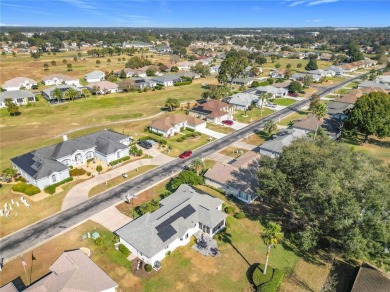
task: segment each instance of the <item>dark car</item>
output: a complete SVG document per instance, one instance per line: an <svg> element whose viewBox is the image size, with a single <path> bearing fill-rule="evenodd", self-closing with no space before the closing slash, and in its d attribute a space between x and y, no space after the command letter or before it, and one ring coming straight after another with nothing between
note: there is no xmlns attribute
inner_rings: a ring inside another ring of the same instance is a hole
<svg viewBox="0 0 390 292"><path fill-rule="evenodd" d="M231 126L232 124L233 126L233 121L231 120L226 120L222 121L222 124Z"/></svg>
<svg viewBox="0 0 390 292"><path fill-rule="evenodd" d="M299 96L298 95L297 93L288 92L288 96L295 97Z"/></svg>
<svg viewBox="0 0 390 292"><path fill-rule="evenodd" d="M188 157L191 156L192 152L193 151L187 151L183 152L183 153L179 155L179 158L183 159Z"/></svg>
<svg viewBox="0 0 390 292"><path fill-rule="evenodd" d="M146 149L150 149L152 148L152 144L150 142L144 141L138 141L138 142L137 144L142 147Z"/></svg>

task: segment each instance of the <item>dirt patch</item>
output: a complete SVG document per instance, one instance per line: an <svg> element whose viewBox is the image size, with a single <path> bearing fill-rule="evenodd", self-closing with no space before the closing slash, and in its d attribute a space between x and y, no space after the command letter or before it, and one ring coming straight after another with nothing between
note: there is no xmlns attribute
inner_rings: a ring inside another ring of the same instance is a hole
<svg viewBox="0 0 390 292"><path fill-rule="evenodd" d="M134 275L139 277L142 278L150 278L154 276L154 275L158 273L158 271L156 271L153 269L149 272L148 273L145 269L146 264L142 262L138 270L137 268L139 264L139 260L133 260L131 270Z"/></svg>

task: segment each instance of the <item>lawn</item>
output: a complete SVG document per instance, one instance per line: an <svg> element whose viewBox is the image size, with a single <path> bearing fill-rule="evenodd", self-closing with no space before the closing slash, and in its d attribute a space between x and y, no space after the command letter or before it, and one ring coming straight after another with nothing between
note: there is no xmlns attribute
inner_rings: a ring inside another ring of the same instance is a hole
<svg viewBox="0 0 390 292"><path fill-rule="evenodd" d="M351 89L342 88L337 90L334 92L337 94L347 94L350 90Z"/></svg>
<svg viewBox="0 0 390 292"><path fill-rule="evenodd" d="M246 123L251 123L259 120L275 112L271 109L263 107L262 113L260 108L255 108L250 111L245 112L241 111L237 111L234 115L234 119L239 122Z"/></svg>
<svg viewBox="0 0 390 292"><path fill-rule="evenodd" d="M220 154L231 157L236 158L247 152L247 150L234 147L229 146L219 152Z"/></svg>
<svg viewBox="0 0 390 292"><path fill-rule="evenodd" d="M138 168L133 170L126 173L128 178L124 178L121 176L111 179L107 181L107 184L105 183L100 184L94 187L89 191L88 196L91 197L101 193L108 189L112 188L131 179L148 171L156 167L156 165L143 165L145 166L141 166Z"/></svg>
<svg viewBox="0 0 390 292"><path fill-rule="evenodd" d="M219 125L208 123L207 124L207 128L213 131L225 134L229 134L235 131L234 129L228 126Z"/></svg>
<svg viewBox="0 0 390 292"><path fill-rule="evenodd" d="M270 139L269 135L266 132L262 131L258 131L258 132L249 136L245 139L243 139L244 142L248 144L255 145L257 146L262 144L269 139Z"/></svg>
<svg viewBox="0 0 390 292"><path fill-rule="evenodd" d="M114 124L110 125L110 123L136 118L145 118L160 113L166 99L170 97L178 99L182 102L192 101L198 99L203 91L200 84L208 79L200 79L187 86L175 87L169 87L159 91L150 91L143 93L118 93L100 96L93 96L53 106L42 99L30 107L24 106L20 107L21 115L16 117L11 117L4 108L0 110L0 133L2 138L0 142L0 164L2 169L10 166L9 159L29 151L61 141L62 134L71 131L76 131L68 135L68 139L105 128L112 128L116 130L136 137L151 121L146 120L130 123Z"/></svg>
<svg viewBox="0 0 390 292"><path fill-rule="evenodd" d="M343 139L342 141L347 145L352 145L353 148L357 150L366 152L383 161L385 165L389 165L390 163L390 138L379 139L375 137L370 137L368 143L363 143L363 137L358 137L357 141Z"/></svg>
<svg viewBox="0 0 390 292"><path fill-rule="evenodd" d="M291 64L291 68L292 70L301 71L305 71L305 67L309 61L310 60L304 59L296 59L282 58L278 59L273 63L271 63L271 58L269 57L267 58L268 62L266 64L262 64L264 69L268 69L275 68L275 66L278 62L281 66L280 69L285 69L287 64ZM323 69L328 67L332 65L332 62L327 61L317 60L318 67L319 69ZM297 68L298 63L302 64L302 68Z"/></svg>
<svg viewBox="0 0 390 292"><path fill-rule="evenodd" d="M288 98L277 98L272 101L272 102L277 105L284 106L288 106L296 102L297 102L297 100Z"/></svg>
<svg viewBox="0 0 390 292"><path fill-rule="evenodd" d="M309 113L309 111L305 110L299 110L289 115L277 122L278 125L287 126L291 125L290 124L290 122L303 119L307 117Z"/></svg>
<svg viewBox="0 0 390 292"><path fill-rule="evenodd" d="M83 181L84 180L77 180L61 186L63 190L55 195L51 195L46 198L36 202L32 201L28 196L24 196L30 205L30 208L25 207L25 205L20 203L20 199L21 195L12 193L11 189L12 185L10 184L3 184L2 188L0 188L0 206L4 206L5 203L11 204L11 199L13 199L15 203L10 218L5 218L5 216L0 217L0 237L3 237L27 226L61 211L61 207L64 197L73 186ZM16 201L19 201L20 206L16 208Z"/></svg>

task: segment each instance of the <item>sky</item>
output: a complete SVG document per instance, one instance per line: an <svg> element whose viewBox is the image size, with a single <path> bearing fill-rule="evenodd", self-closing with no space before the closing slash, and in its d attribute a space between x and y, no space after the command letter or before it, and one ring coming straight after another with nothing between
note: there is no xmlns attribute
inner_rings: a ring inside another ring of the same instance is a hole
<svg viewBox="0 0 390 292"><path fill-rule="evenodd" d="M321 27L325 26L344 27L390 27L390 0L272 0L232 1L218 0L212 1L196 0L0 0L0 26L21 26L90 27L234 27Z"/></svg>

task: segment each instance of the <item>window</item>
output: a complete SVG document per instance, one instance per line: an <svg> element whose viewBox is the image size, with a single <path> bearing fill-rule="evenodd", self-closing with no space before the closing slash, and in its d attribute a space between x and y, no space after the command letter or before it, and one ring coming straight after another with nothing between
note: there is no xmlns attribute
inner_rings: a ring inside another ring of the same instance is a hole
<svg viewBox="0 0 390 292"><path fill-rule="evenodd" d="M188 236L188 232L185 236L186 239L188 239L189 235Z"/></svg>
<svg viewBox="0 0 390 292"><path fill-rule="evenodd" d="M17 103L23 103L24 101L24 99L22 98L17 98Z"/></svg>
<svg viewBox="0 0 390 292"><path fill-rule="evenodd" d="M54 173L51 177L52 182L55 183L57 182L57 175L55 174Z"/></svg>
<svg viewBox="0 0 390 292"><path fill-rule="evenodd" d="M117 153L117 158L119 159L121 156L121 152L119 150Z"/></svg>
<svg viewBox="0 0 390 292"><path fill-rule="evenodd" d="M35 101L35 98L33 97L28 97L28 101L33 102Z"/></svg>

